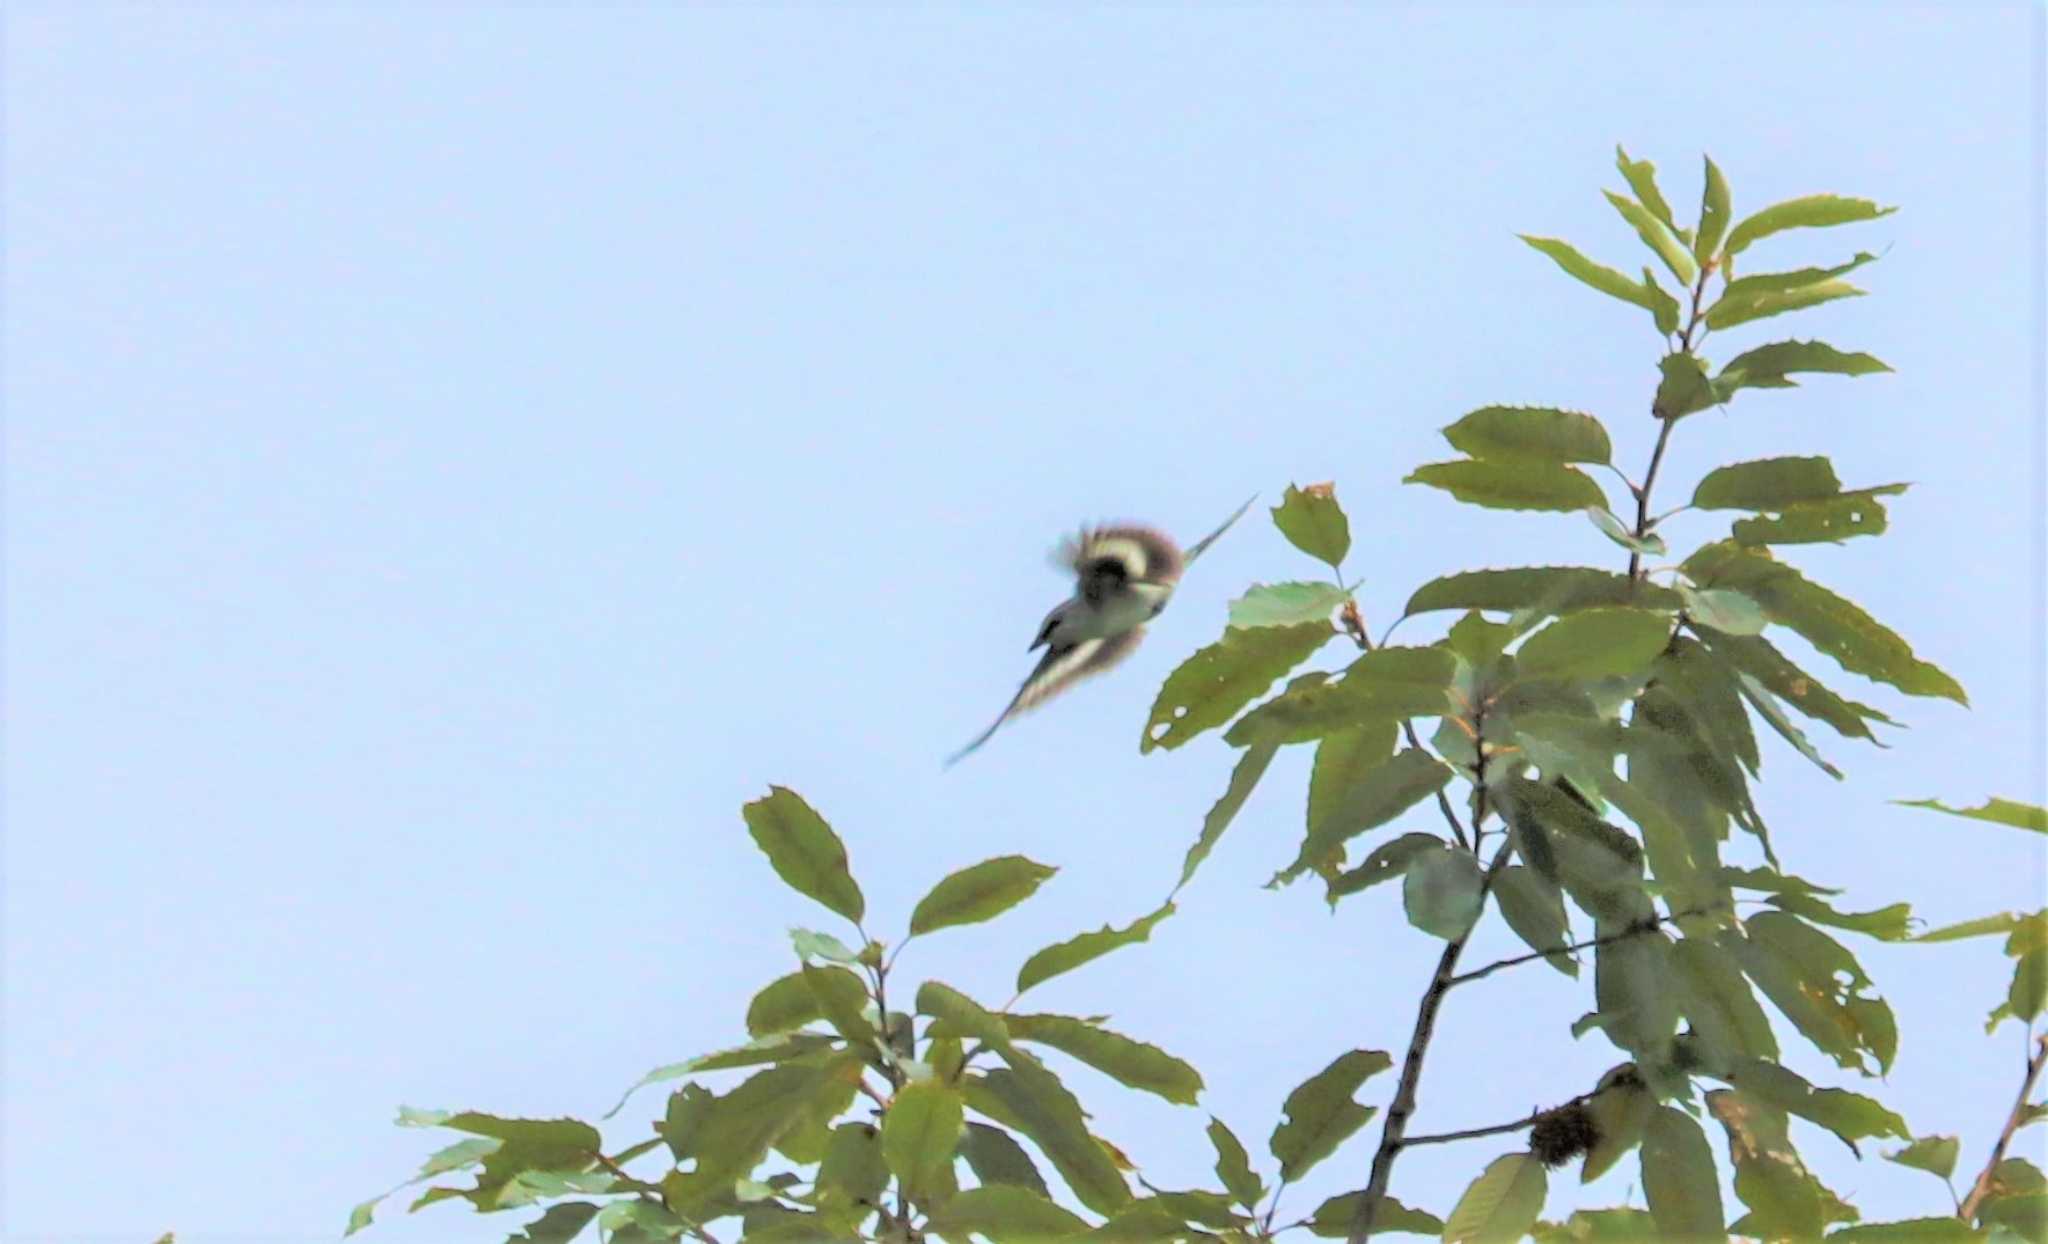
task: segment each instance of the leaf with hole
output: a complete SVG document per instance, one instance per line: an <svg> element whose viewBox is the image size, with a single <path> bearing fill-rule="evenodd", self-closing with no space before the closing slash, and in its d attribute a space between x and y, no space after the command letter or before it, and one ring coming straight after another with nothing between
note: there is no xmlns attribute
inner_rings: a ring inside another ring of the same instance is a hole
<svg viewBox="0 0 2048 1244"><path fill-rule="evenodd" d="M1150 712L1140 744L1142 754L1158 748L1174 749L1206 731L1224 724L1337 633L1327 620L1293 625L1227 629L1220 641L1200 650L1177 667L1164 682Z"/></svg>

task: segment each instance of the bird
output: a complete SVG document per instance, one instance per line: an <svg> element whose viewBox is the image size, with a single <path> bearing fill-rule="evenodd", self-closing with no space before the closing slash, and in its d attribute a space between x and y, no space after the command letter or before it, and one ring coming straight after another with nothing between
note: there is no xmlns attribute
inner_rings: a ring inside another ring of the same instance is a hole
<svg viewBox="0 0 2048 1244"><path fill-rule="evenodd" d="M944 762L948 768L981 747L1010 719L1049 700L1083 678L1106 671L1130 655L1142 640L1146 625L1164 610L1186 568L1251 508L1255 495L1208 535L1183 552L1172 538L1144 524L1123 523L1087 528L1060 543L1053 561L1076 575L1075 591L1045 615L1027 652L1045 648L1043 656L1006 707L983 732Z"/></svg>

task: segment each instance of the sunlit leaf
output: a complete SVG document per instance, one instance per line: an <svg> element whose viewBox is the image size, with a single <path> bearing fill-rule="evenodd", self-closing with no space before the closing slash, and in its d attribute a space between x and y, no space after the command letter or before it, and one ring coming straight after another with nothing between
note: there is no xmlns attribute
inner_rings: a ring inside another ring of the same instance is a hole
<svg viewBox="0 0 2048 1244"><path fill-rule="evenodd" d="M1729 225L1731 212L1729 188L1723 175L1710 157L1704 157L1704 186L1698 230L1694 243L1694 254L1697 261L1704 265L1714 257Z"/></svg>
<svg viewBox="0 0 2048 1244"><path fill-rule="evenodd" d="M1570 245L1561 240L1527 235L1518 235L1526 243L1551 259L1568 274L1599 291L1617 299L1651 310L1655 309L1655 298L1644 286L1615 270L1590 260Z"/></svg>
<svg viewBox="0 0 2048 1244"><path fill-rule="evenodd" d="M1453 447L1475 459L1505 462L1591 463L1600 464L1611 462L1611 442L1603 425L1591 415L1553 408L1490 406L1472 411L1444 429L1442 433Z"/></svg>
<svg viewBox="0 0 2048 1244"><path fill-rule="evenodd" d="M1281 1164L1281 1178L1292 1183L1327 1156L1371 1118L1376 1109L1359 1105L1352 1098L1366 1079L1392 1066L1390 1057L1382 1051L1350 1050L1291 1091L1282 1107L1286 1118L1274 1131L1270 1144L1272 1154Z"/></svg>
<svg viewBox="0 0 2048 1244"><path fill-rule="evenodd" d="M1676 352L1665 355L1659 362L1660 381L1652 401L1652 414L1659 419L1672 420L1713 407L1727 400L1727 395L1717 390L1706 374L1703 363L1690 353Z"/></svg>
<svg viewBox="0 0 2048 1244"><path fill-rule="evenodd" d="M1638 538L1623 521L1604 507L1587 507L1585 512L1593 525L1618 546L1639 554L1661 556L1668 551L1665 541L1653 532Z"/></svg>
<svg viewBox="0 0 2048 1244"><path fill-rule="evenodd" d="M1619 214L1633 227L1644 244L1657 254L1676 280L1683 286L1690 286L1698 275L1696 261L1654 212L1630 198L1607 191L1602 192ZM1664 214L1668 217L1668 207Z"/></svg>
<svg viewBox="0 0 2048 1244"><path fill-rule="evenodd" d="M1337 633L1325 620L1289 626L1229 627L1218 642L1200 650L1175 669L1164 682L1153 705L1140 744L1141 752L1180 746L1201 733L1224 724Z"/></svg>
<svg viewBox="0 0 2048 1244"><path fill-rule="evenodd" d="M1418 483L1448 491L1459 501L1491 508L1567 512L1606 504L1607 497L1597 482L1574 467L1537 461L1507 462L1472 459L1430 464L1416 468L1402 482Z"/></svg>
<svg viewBox="0 0 2048 1244"><path fill-rule="evenodd" d="M1898 209L1882 207L1868 200L1825 194L1817 194L1778 203L1759 211L1736 225L1728 235L1725 254L1731 257L1740 253L1757 240L1788 229L1807 227L1826 227L1877 219Z"/></svg>
<svg viewBox="0 0 2048 1244"><path fill-rule="evenodd" d="M1275 525L1296 548L1334 567L1340 564L1348 552L1351 540L1348 521L1329 484L1322 484L1303 489L1290 484L1281 504L1271 510Z"/></svg>
<svg viewBox="0 0 2048 1244"><path fill-rule="evenodd" d="M1403 616L1448 609L1474 609L1503 612L1528 610L1559 615L1590 607L1632 605L1655 609L1676 609L1680 602L1675 591L1609 571L1577 567L1535 567L1512 569L1469 571L1442 577L1423 585L1409 598Z"/></svg>
<svg viewBox="0 0 2048 1244"><path fill-rule="evenodd" d="M1788 340L1755 348L1731 359L1714 378L1714 387L1725 397L1742 388L1766 388L1795 387L1794 374L1828 374L1859 376L1892 371L1890 367L1868 354L1843 352L1821 342Z"/></svg>
<svg viewBox="0 0 2048 1244"><path fill-rule="evenodd" d="M1649 161L1631 160L1624 149L1618 144L1616 150L1617 166L1635 197L1660 224L1675 231L1676 227L1671 209L1658 187L1655 178L1655 165Z"/></svg>
<svg viewBox="0 0 2048 1244"><path fill-rule="evenodd" d="M1026 899L1059 870L1019 856L1012 855L993 858L955 872L940 881L915 905L908 929L913 937L943 928L989 920Z"/></svg>
<svg viewBox="0 0 2048 1244"><path fill-rule="evenodd" d="M1446 1244L1508 1244L1522 1238L1540 1214L1548 1183L1543 1166L1532 1154L1517 1153L1497 1158L1465 1191L1446 1219L1442 1236Z"/></svg>
<svg viewBox="0 0 2048 1244"><path fill-rule="evenodd" d="M1699 509L1739 509L1770 512L1791 504L1835 497L1840 491L1839 481L1828 458L1823 457L1780 457L1732 464L1711 470L1697 485L1690 504Z"/></svg>
<svg viewBox="0 0 2048 1244"><path fill-rule="evenodd" d="M1036 952L1019 969L1015 991L1021 993L1046 980L1079 967L1121 947L1146 941L1154 927L1177 910L1171 902L1121 929L1106 925L1099 930L1080 934Z"/></svg>
<svg viewBox="0 0 2048 1244"><path fill-rule="evenodd" d="M1960 1142L1956 1137L1930 1136L1916 1139L1900 1150L1882 1155L1889 1161L1905 1166L1929 1172L1946 1181L1953 1174L1960 1151Z"/></svg>
<svg viewBox="0 0 2048 1244"><path fill-rule="evenodd" d="M1986 1232L1952 1216L1944 1216L1855 1225L1831 1233L1824 1238L1832 1244L1838 1241L1844 1244L1978 1244L1991 1238Z"/></svg>
<svg viewBox="0 0 2048 1244"><path fill-rule="evenodd" d="M1253 1211L1265 1195L1264 1183L1251 1170L1246 1150L1227 1125L1212 1116L1206 1130L1217 1155L1215 1170L1220 1181L1236 1202L1248 1212Z"/></svg>
<svg viewBox="0 0 2048 1244"><path fill-rule="evenodd" d="M1251 711L1225 734L1226 741L1237 747L1261 741L1300 742L1383 719L1440 714L1449 708L1447 694L1456 663L1453 655L1441 648L1381 647L1365 654L1349 665L1340 680L1326 682L1298 679L1286 692Z"/></svg>
<svg viewBox="0 0 2048 1244"><path fill-rule="evenodd" d="M1229 605L1229 626L1239 628L1300 625L1305 622L1327 621L1331 613L1350 597L1350 593L1332 584L1324 582L1286 582L1272 585L1256 584Z"/></svg>
<svg viewBox="0 0 2048 1244"><path fill-rule="evenodd" d="M1707 310L1704 317L1710 329L1722 330L1756 320L1845 298L1864 296L1865 291L1841 280L1829 280L1783 290L1755 289L1741 294L1727 293Z"/></svg>
<svg viewBox="0 0 2048 1244"><path fill-rule="evenodd" d="M1958 816L2048 834L2048 809L2038 805L2030 805L1998 797L1993 797L1977 807L1964 809L1950 806L1938 800L1930 799L1892 801L1903 806L1923 808Z"/></svg>
<svg viewBox="0 0 2048 1244"><path fill-rule="evenodd" d="M1859 535L1880 535L1888 528L1888 514L1876 496L1903 491L1905 484L1851 492L1831 499L1787 506L1775 514L1739 520L1732 525L1732 537L1742 545L1781 545L1815 543L1837 543Z"/></svg>
<svg viewBox="0 0 2048 1244"><path fill-rule="evenodd" d="M795 791L772 785L768 796L746 804L742 811L748 830L780 878L793 889L855 923L864 915L864 898L849 871L845 845L820 816Z"/></svg>

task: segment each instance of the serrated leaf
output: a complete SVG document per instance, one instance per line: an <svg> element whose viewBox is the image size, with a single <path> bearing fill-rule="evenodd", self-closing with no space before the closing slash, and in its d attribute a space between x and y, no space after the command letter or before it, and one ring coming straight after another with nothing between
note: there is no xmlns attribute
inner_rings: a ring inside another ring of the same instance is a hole
<svg viewBox="0 0 2048 1244"><path fill-rule="evenodd" d="M1901 1117L1872 1098L1840 1089L1818 1089L1777 1062L1751 1058L1736 1060L1726 1068L1724 1078L1747 1097L1813 1122L1834 1133L1849 1149L1860 1157L1856 1140L1888 1136L1910 1140L1912 1135Z"/></svg>
<svg viewBox="0 0 2048 1244"><path fill-rule="evenodd" d="M1012 855L993 858L954 872L942 880L915 905L908 928L912 937L944 928L989 920L1030 897L1058 869L1036 863L1023 856Z"/></svg>
<svg viewBox="0 0 2048 1244"><path fill-rule="evenodd" d="M1617 166L1635 197L1660 224L1671 229L1676 229L1671 208L1660 192L1655 179L1655 165L1649 161L1631 160L1624 149L1618 144L1616 150Z"/></svg>
<svg viewBox="0 0 2048 1244"><path fill-rule="evenodd" d="M1270 764L1280 745L1279 739L1265 739L1249 745L1234 767L1226 790L1206 815L1198 839L1185 854L1181 874L1175 888L1175 894L1190 881L1245 802Z"/></svg>
<svg viewBox="0 0 2048 1244"><path fill-rule="evenodd" d="M1854 491L1829 500L1789 505L1774 515L1741 519L1733 524L1731 534L1738 543L1746 545L1782 545L1812 543L1836 543L1860 535L1881 535L1888 527L1888 516L1883 504L1875 498L1880 494L1903 491L1903 485L1886 488Z"/></svg>
<svg viewBox="0 0 2048 1244"><path fill-rule="evenodd" d="M1375 1209L1372 1222L1372 1231L1375 1236L1384 1233L1441 1236L1445 1223L1426 1212L1409 1207L1389 1196L1382 1196ZM1348 1238L1365 1192L1355 1191L1328 1198L1317 1207L1308 1224L1310 1234L1320 1238Z"/></svg>
<svg viewBox="0 0 2048 1244"><path fill-rule="evenodd" d="M1294 581L1270 585L1255 584L1242 596L1229 603L1229 626L1239 628L1298 625L1307 622L1327 622L1332 612L1351 597L1349 592L1331 583Z"/></svg>
<svg viewBox="0 0 2048 1244"><path fill-rule="evenodd" d="M1270 1139L1270 1152L1281 1164L1281 1179L1293 1183L1332 1152L1370 1119L1377 1110L1357 1104L1352 1097L1365 1080L1393 1065L1390 1057L1382 1051L1350 1050L1291 1091L1283 1105L1284 1119Z"/></svg>
<svg viewBox="0 0 2048 1244"><path fill-rule="evenodd" d="M1703 546L1682 567L1688 577L1701 586L1733 588L1755 599L1773 621L1791 628L1847 669L1917 696L1939 696L1967 706L1968 698L1959 684L1941 669L1916 657L1906 641L1847 600L1807 580L1795 570L1759 552L1728 542Z"/></svg>
<svg viewBox="0 0 2048 1244"><path fill-rule="evenodd" d="M1275 525L1294 547L1336 568L1342 562L1351 545L1348 521L1329 484L1323 484L1304 489L1290 484L1280 505L1271 510Z"/></svg>
<svg viewBox="0 0 2048 1244"><path fill-rule="evenodd" d="M1262 1180L1250 1169L1247 1151L1228 1126L1212 1116L1207 1129L1207 1134L1217 1155L1215 1171L1221 1183L1235 1201L1250 1214L1264 1197L1265 1188Z"/></svg>
<svg viewBox="0 0 2048 1244"><path fill-rule="evenodd" d="M1455 667L1455 658L1442 648L1382 647L1362 655L1348 667L1339 681L1298 679L1284 693L1253 710L1226 732L1225 741L1237 747L1262 742L1290 743L1307 741L1381 720L1440 714L1449 708L1447 693Z"/></svg>
<svg viewBox="0 0 2048 1244"><path fill-rule="evenodd" d="M1601 464L1611 463L1611 441L1603 425L1591 415L1554 408L1490 406L1472 411L1442 430L1447 441L1455 448L1475 459L1504 462L1590 463Z"/></svg>
<svg viewBox="0 0 2048 1244"><path fill-rule="evenodd" d="M1603 506L1587 507L1585 512L1592 524L1615 544L1634 553L1657 556L1664 555L1668 550L1664 540L1653 532L1638 538L1622 520Z"/></svg>
<svg viewBox="0 0 2048 1244"><path fill-rule="evenodd" d="M916 995L915 1005L917 1012L943 1021L953 1034L985 1043L998 1050L1006 1050L1010 1044L1010 1036L1002 1018L959 991L941 982L928 980L920 985Z"/></svg>
<svg viewBox="0 0 2048 1244"><path fill-rule="evenodd" d="M1773 512L1791 504L1828 499L1840 494L1840 483L1829 460L1824 457L1779 457L1726 465L1710 471L1697 485L1690 505L1703 510L1730 509Z"/></svg>
<svg viewBox="0 0 2048 1244"><path fill-rule="evenodd" d="M1871 1042L1864 1041L1861 1023L1845 1004L1869 984L1857 961L1840 945L1787 913L1767 912L1746 922L1745 936L1725 929L1718 940L1762 991L1806 1039L1846 1069L1864 1070L1861 1053Z"/></svg>
<svg viewBox="0 0 2048 1244"><path fill-rule="evenodd" d="M1891 368L1869 354L1843 352L1821 342L1788 340L1755 348L1731 359L1714 378L1714 387L1725 397L1742 388L1797 387L1789 377L1796 374L1832 374L1854 376L1891 372Z"/></svg>
<svg viewBox="0 0 2048 1244"><path fill-rule="evenodd" d="M840 993L853 1011L858 1012L866 999L865 986L858 976L844 968L810 969L815 978L801 970L779 978L755 994L745 1017L749 1035L756 1039L789 1032L826 1015L816 990L822 988Z"/></svg>
<svg viewBox="0 0 2048 1244"><path fill-rule="evenodd" d="M1764 638L1702 632L1700 636L1712 652L1754 680L1780 701L1809 717L1826 723L1845 737L1876 741L1866 722L1873 721L1896 724L1878 710L1839 697L1804 672Z"/></svg>
<svg viewBox="0 0 2048 1244"><path fill-rule="evenodd" d="M1130 1189L1104 1147L1088 1132L1081 1106L1055 1075L1027 1055L1007 1049L1002 1053L1010 1066L990 1070L972 1081L1010 1116L1004 1121L1031 1139L1052 1163L1083 1206L1099 1214L1112 1215L1131 1201ZM969 1104L975 1103L975 1091L970 1087Z"/></svg>
<svg viewBox="0 0 2048 1244"><path fill-rule="evenodd" d="M1157 1047L1113 1032L1082 1019L1059 1015L1008 1015L1005 1022L1014 1039L1038 1043L1057 1049L1129 1087L1154 1094L1176 1104L1193 1105L1204 1084L1198 1071L1191 1065Z"/></svg>
<svg viewBox="0 0 2048 1244"><path fill-rule="evenodd" d="M774 870L788 886L856 924L864 915L864 897L849 871L845 845L823 819L795 791L772 785L768 796L745 804L742 815L756 844L767 855Z"/></svg>
<svg viewBox="0 0 2048 1244"><path fill-rule="evenodd" d="M981 1235L998 1244L1037 1244L1082 1236L1089 1232L1089 1223L1029 1188L997 1183L961 1191L932 1211L927 1232L951 1240L966 1240L970 1233Z"/></svg>
<svg viewBox="0 0 2048 1244"><path fill-rule="evenodd" d="M1521 1239L1533 1224L1541 1210L1548 1184L1542 1163L1526 1152L1498 1157L1466 1190L1445 1220L1443 1239L1447 1244L1506 1244Z"/></svg>
<svg viewBox="0 0 2048 1244"><path fill-rule="evenodd" d="M1606 505L1606 496L1596 481L1573 467L1536 461L1510 463L1475 459L1429 464L1417 468L1402 480L1406 483L1418 483L1444 490L1460 501L1490 508L1565 512Z"/></svg>
<svg viewBox="0 0 2048 1244"><path fill-rule="evenodd" d="M964 1106L957 1089L936 1079L906 1084L895 1093L881 1126L881 1150L890 1171L912 1191L912 1196L930 1193L940 1167L951 1165L964 1123Z"/></svg>
<svg viewBox="0 0 2048 1244"><path fill-rule="evenodd" d="M1358 866L1344 871L1329 880L1326 890L1326 899L1333 906L1339 898L1353 894L1382 882L1405 877L1409 865L1416 856L1426 851L1448 846L1443 839L1428 833L1408 833L1375 847Z"/></svg>
<svg viewBox="0 0 2048 1244"><path fill-rule="evenodd" d="M1690 353L1677 352L1665 355L1659 362L1660 381L1652 401L1652 415L1659 419L1669 421L1716 406L1726 400L1726 396L1716 390L1706 376L1702 362Z"/></svg>
<svg viewBox="0 0 2048 1244"><path fill-rule="evenodd" d="M1410 861L1404 877L1403 894L1405 912L1410 925L1446 941L1460 940L1467 934L1483 908L1482 872L1470 852L1441 846L1437 850L1418 852Z"/></svg>
<svg viewBox="0 0 2048 1244"><path fill-rule="evenodd" d="M1909 904L1902 902L1889 905L1883 908L1861 913L1841 912L1817 898L1800 894L1778 894L1767 900L1771 905L1815 923L1851 930L1885 941L1902 941L1910 939L1913 920Z"/></svg>
<svg viewBox="0 0 2048 1244"><path fill-rule="evenodd" d="M1725 1238L1724 1215L1717 1172L1710 1147L1699 1124L1688 1115L1669 1106L1657 1106L1645 1128L1640 1157L1644 1194L1660 1235L1670 1240L1703 1240Z"/></svg>
<svg viewBox="0 0 2048 1244"><path fill-rule="evenodd" d="M1657 255L1680 284L1689 287L1698 275L1696 262L1675 236L1652 211L1630 198L1607 191L1602 192L1615 209L1636 231L1643 243Z"/></svg>
<svg viewBox="0 0 2048 1244"><path fill-rule="evenodd" d="M1589 680L1632 673L1648 665L1671 639L1671 619L1659 613L1639 609L1602 608L1579 611L1560 618L1525 640L1515 654L1518 674L1523 679Z"/></svg>
<svg viewBox="0 0 2048 1244"><path fill-rule="evenodd" d="M958 1150L982 1185L1007 1184L1029 1189L1042 1197L1049 1197L1047 1186L1029 1155L1007 1131L987 1124L968 1122Z"/></svg>
<svg viewBox="0 0 2048 1244"><path fill-rule="evenodd" d="M1200 650L1181 664L1165 680L1151 710L1140 744L1141 754L1160 747L1173 749L1206 731L1224 724L1337 633L1327 620L1290 626L1227 628L1221 640Z"/></svg>
<svg viewBox="0 0 2048 1244"><path fill-rule="evenodd" d="M1887 1161L1931 1173L1944 1180L1952 1177L1960 1150L1960 1142L1956 1137L1931 1136L1916 1139L1902 1149L1883 1155Z"/></svg>
<svg viewBox="0 0 2048 1244"><path fill-rule="evenodd" d="M1729 188L1723 175L1710 157L1704 157L1704 186L1698 231L1694 243L1694 254L1697 261L1704 265L1714 257L1729 225L1731 212Z"/></svg>
<svg viewBox="0 0 2048 1244"><path fill-rule="evenodd" d="M1527 244L1550 258L1569 275L1611 297L1654 311L1656 306L1654 295L1647 289L1618 271L1590 260L1569 244L1557 239L1525 235L1517 235Z"/></svg>
<svg viewBox="0 0 2048 1244"><path fill-rule="evenodd" d="M1891 801L1902 806L1922 808L1962 817L2048 834L2048 808L2016 802L1999 797L1993 797L1975 808L1956 808L1934 799L1906 800Z"/></svg>
<svg viewBox="0 0 2048 1244"><path fill-rule="evenodd" d="M1333 857L1352 836L1389 822L1445 786L1452 776L1451 769L1422 749L1409 748L1360 776L1348 787L1319 825L1307 834L1295 862L1274 879L1284 884Z"/></svg>
<svg viewBox="0 0 2048 1244"><path fill-rule="evenodd" d="M1785 201L1759 211L1735 226L1728 236L1724 254L1733 257L1761 238L1792 228L1827 227L1875 219L1894 212L1897 208L1883 208L1868 200L1825 194L1819 194Z"/></svg>
<svg viewBox="0 0 2048 1244"><path fill-rule="evenodd" d="M1079 967L1121 947L1146 941L1154 927L1177 910L1169 901L1153 912L1120 929L1105 924L1100 930L1080 934L1036 952L1019 969L1015 991L1020 994L1044 981Z"/></svg>
<svg viewBox="0 0 2048 1244"><path fill-rule="evenodd" d="M1794 288L1779 290L1758 289L1741 295L1725 294L1705 312L1704 317L1709 328L1720 330L1757 320L1845 298L1864 296L1866 291L1840 280L1830 280Z"/></svg>
<svg viewBox="0 0 2048 1244"><path fill-rule="evenodd" d="M1423 585L1411 596L1404 609L1404 616L1448 609L1474 609L1501 612L1529 611L1559 615L1590 607L1636 605L1648 608L1678 608L1680 599L1674 591L1613 572L1583 567L1535 567L1512 569L1469 571L1442 577Z"/></svg>
<svg viewBox="0 0 2048 1244"><path fill-rule="evenodd" d="M1569 951L1569 929L1561 889L1525 865L1515 864L1505 868L1497 875L1491 892L1507 924L1532 951L1547 952L1543 961L1572 978L1578 975L1578 964Z"/></svg>
<svg viewBox="0 0 2048 1244"><path fill-rule="evenodd" d="M1877 259L1875 255L1859 251L1849 262L1830 268L1807 268L1788 271L1753 274L1730 281L1725 287L1723 297L1747 298L1760 293L1777 293L1809 286L1842 276Z"/></svg>

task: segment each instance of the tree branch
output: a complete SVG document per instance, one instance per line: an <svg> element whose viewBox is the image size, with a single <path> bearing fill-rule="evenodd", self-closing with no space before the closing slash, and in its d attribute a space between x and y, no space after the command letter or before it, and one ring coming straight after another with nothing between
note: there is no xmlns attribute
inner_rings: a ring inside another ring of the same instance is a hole
<svg viewBox="0 0 2048 1244"><path fill-rule="evenodd" d="M1429 1144L1447 1143L1515 1132L1529 1129L1547 1115L1590 1101L1601 1091L1597 1089L1579 1095L1557 1106L1532 1110L1526 1118L1508 1123L1453 1132L1407 1137L1402 1142L1403 1148Z"/></svg>
<svg viewBox="0 0 2048 1244"><path fill-rule="evenodd" d="M2048 1060L2048 1033L2035 1038L2034 1050L2026 1063L2026 1072L2015 1103L1984 1167L1957 1212L1957 1216L1967 1222L1974 1221L1979 1210L1992 1193L1995 1169L2003 1160L2012 1138L2018 1129L2029 1104L2028 1098L2036 1081Z"/></svg>
<svg viewBox="0 0 2048 1244"><path fill-rule="evenodd" d="M1715 903L1699 906L1675 913L1654 915L1649 919L1630 926L1618 932L1593 938L1580 942L1502 959L1475 970L1456 975L1447 982L1447 988L1477 980L1503 969L1555 955L1593 948L1635 937L1690 916L1701 915L1724 909L1724 904Z"/></svg>

